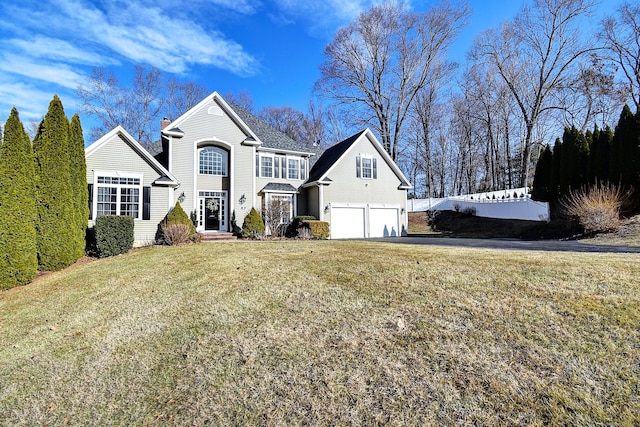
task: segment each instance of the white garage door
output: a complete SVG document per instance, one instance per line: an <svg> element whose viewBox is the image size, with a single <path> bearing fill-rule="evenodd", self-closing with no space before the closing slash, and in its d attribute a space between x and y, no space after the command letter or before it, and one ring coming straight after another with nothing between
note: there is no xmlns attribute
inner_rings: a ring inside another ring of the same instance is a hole
<svg viewBox="0 0 640 427"><path fill-rule="evenodd" d="M332 239L351 238L365 238L365 208L347 207L331 207L331 215L330 234Z"/></svg>
<svg viewBox="0 0 640 427"><path fill-rule="evenodd" d="M394 208L370 208L370 237L392 237L400 235L398 220L399 218L398 209Z"/></svg>

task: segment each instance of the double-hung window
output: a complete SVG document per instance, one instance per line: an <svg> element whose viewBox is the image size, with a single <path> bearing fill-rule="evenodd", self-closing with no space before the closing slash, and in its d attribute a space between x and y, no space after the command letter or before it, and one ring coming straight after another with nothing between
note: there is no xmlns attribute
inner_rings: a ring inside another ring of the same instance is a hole
<svg viewBox="0 0 640 427"><path fill-rule="evenodd" d="M366 155L360 155L356 157L356 175L358 178L369 179L377 179L377 159L373 157Z"/></svg>
<svg viewBox="0 0 640 427"><path fill-rule="evenodd" d="M296 158L289 158L288 161L288 179L295 180L301 179L300 178L300 160Z"/></svg>
<svg viewBox="0 0 640 427"><path fill-rule="evenodd" d="M272 177L273 175L273 157L269 156L260 156L260 176L263 177Z"/></svg>
<svg viewBox="0 0 640 427"><path fill-rule="evenodd" d="M96 196L95 207L96 217L102 215L117 215L130 216L136 219L140 219L142 211L142 175L130 175L124 176L108 175L100 172L95 179Z"/></svg>

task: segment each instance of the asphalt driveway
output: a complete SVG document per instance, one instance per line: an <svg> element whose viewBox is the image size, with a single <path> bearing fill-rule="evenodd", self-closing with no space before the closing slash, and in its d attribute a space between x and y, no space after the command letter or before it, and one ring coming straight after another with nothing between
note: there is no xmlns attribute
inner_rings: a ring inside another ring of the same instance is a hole
<svg viewBox="0 0 640 427"><path fill-rule="evenodd" d="M596 245L586 244L576 241L541 240L537 241L525 241L514 239L484 239L462 238L432 237L397 237L370 239L376 241L392 243L397 243L423 245L481 248L490 249L544 251L577 252L608 253L640 253L640 247L605 245Z"/></svg>

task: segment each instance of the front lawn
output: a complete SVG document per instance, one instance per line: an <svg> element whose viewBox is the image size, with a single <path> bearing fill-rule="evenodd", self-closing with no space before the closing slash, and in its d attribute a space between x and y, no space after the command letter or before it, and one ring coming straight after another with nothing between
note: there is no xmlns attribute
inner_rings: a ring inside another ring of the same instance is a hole
<svg viewBox="0 0 640 427"><path fill-rule="evenodd" d="M128 254L79 265L39 278L32 284L0 293L0 425L301 425L437 425L450 424L553 425L640 424L640 263L637 255L516 252L390 244L361 241L286 241L218 243L139 249Z"/></svg>

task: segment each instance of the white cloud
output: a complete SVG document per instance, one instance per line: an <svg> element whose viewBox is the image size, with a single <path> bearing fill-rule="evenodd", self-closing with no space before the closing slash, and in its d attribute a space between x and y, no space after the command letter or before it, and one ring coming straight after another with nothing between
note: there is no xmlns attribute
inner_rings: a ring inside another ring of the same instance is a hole
<svg viewBox="0 0 640 427"><path fill-rule="evenodd" d="M368 9L372 6L384 3L387 0L307 0L303 2L298 0L273 0L279 9L281 14L303 22L307 25L311 34L315 35L326 36L327 33L332 34L339 28L348 24L356 19L360 13ZM406 0L404 3L410 8L412 3ZM273 14L274 17L280 17L276 14Z"/></svg>
<svg viewBox="0 0 640 427"><path fill-rule="evenodd" d="M118 7L108 8L104 11L74 0L63 0L61 4L68 15L76 14L82 17L78 22L84 32L100 43L134 62L148 63L162 70L177 73L186 72L192 65L210 65L240 75L248 75L255 74L257 67L257 60L245 51L243 47L234 41L225 39L223 35L215 30L207 30L196 22L174 17L157 7L147 7L136 4L130 4L124 7L118 2Z"/></svg>
<svg viewBox="0 0 640 427"><path fill-rule="evenodd" d="M333 32L338 27L345 25L355 19L359 13L371 6L376 1L368 0L309 0L302 2L295 0L274 0L280 10L285 14L306 22L314 32L319 31L329 31Z"/></svg>
<svg viewBox="0 0 640 427"><path fill-rule="evenodd" d="M21 50L21 55L37 58L45 58L57 60L68 63L96 66L105 65L114 65L119 63L118 61L81 47L72 45L69 41L38 35L28 40L18 39L10 39L5 44Z"/></svg>
<svg viewBox="0 0 640 427"><path fill-rule="evenodd" d="M261 3L256 1L246 0L209 0L213 5L225 7L231 10L244 14L254 14Z"/></svg>
<svg viewBox="0 0 640 427"><path fill-rule="evenodd" d="M4 54L0 63L0 70L3 71L56 84L63 87L74 89L86 79L86 76L75 71L68 65L59 63L37 63L23 57L12 54Z"/></svg>
<svg viewBox="0 0 640 427"><path fill-rule="evenodd" d="M17 108L22 122L25 123L33 120L37 121L41 120L47 110L48 105L53 97L53 92L42 90L40 86L37 88L31 85L21 82L9 81L4 79L0 81L0 116L6 118L14 105ZM11 104L4 104L4 100L10 100Z"/></svg>

